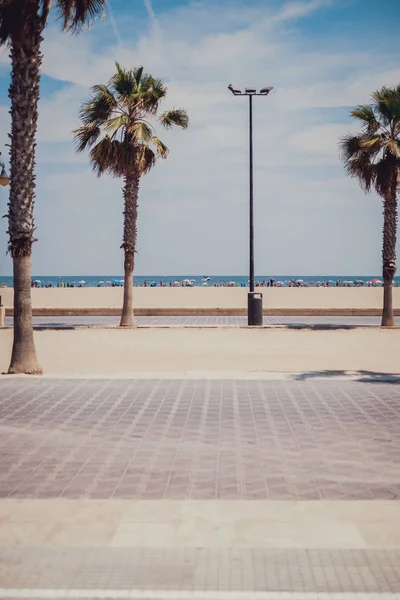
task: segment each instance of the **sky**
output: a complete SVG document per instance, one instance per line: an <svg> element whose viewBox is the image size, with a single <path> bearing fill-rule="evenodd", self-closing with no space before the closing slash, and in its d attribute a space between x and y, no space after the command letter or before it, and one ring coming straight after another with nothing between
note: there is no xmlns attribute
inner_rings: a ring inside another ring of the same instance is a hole
<svg viewBox="0 0 400 600"><path fill-rule="evenodd" d="M381 272L382 204L377 194L364 195L356 182L347 177L338 159L338 139L356 128L349 115L355 105L368 102L375 89L400 83L400 64L398 46L399 0L218 0L111 0L107 15L78 36L61 33L54 13L45 32L37 154L37 193L35 209L38 242L33 245L32 269L35 275L63 275L122 274L122 181L105 175L99 179L90 168L87 155L77 155L72 141L81 103L88 97L91 85L108 82L117 61L127 68L143 65L145 70L165 81L169 92L162 108L185 107L190 115L190 128L186 131L157 132L170 148L170 156L142 179L139 199L138 248L135 271L138 275L213 274L245 275L248 267L248 99L231 96L226 86L275 86L269 97L254 98L255 266L258 275L373 275ZM7 92L10 74L8 51L0 48L0 150L8 161L9 103ZM0 276L12 274L11 260L7 254L7 219L0 219ZM0 188L0 216L7 212L7 189Z"/></svg>

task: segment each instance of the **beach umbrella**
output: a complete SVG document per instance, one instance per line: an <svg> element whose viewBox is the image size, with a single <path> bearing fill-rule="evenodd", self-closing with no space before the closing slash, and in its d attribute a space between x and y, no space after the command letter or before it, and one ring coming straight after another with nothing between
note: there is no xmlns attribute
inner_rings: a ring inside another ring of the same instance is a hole
<svg viewBox="0 0 400 600"><path fill-rule="evenodd" d="M336 282L332 280L328 280L327 283L329 284L333 284L334 286Z"/></svg>
<svg viewBox="0 0 400 600"><path fill-rule="evenodd" d="M109 280L108 280L104 282L106 283L104 284L110 284L113 282Z"/></svg>
<svg viewBox="0 0 400 600"><path fill-rule="evenodd" d="M304 280L300 279L294 280L298 283L304 283Z"/></svg>
<svg viewBox="0 0 400 600"><path fill-rule="evenodd" d="M80 285L83 285L87 283L83 280L82 280L78 282Z"/></svg>
<svg viewBox="0 0 400 600"><path fill-rule="evenodd" d="M205 282L201 285L206 286L207 286L209 285Z"/></svg>
<svg viewBox="0 0 400 600"><path fill-rule="evenodd" d="M378 279L374 279L370 280L370 283L382 283L382 281Z"/></svg>

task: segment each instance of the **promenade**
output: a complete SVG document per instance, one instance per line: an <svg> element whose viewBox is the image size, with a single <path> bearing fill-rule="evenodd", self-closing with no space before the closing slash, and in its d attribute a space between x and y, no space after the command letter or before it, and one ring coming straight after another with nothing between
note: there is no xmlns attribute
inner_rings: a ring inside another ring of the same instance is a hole
<svg viewBox="0 0 400 600"><path fill-rule="evenodd" d="M45 377L1 376L0 385L0 599L101 600L400 600L400 370L397 329L379 329L377 317L347 316L268 316L264 328L247 328L242 316L138 316L136 329L119 329L117 316L35 316L35 341ZM12 317L7 317L7 327L0 331L0 370L7 370L12 341Z"/></svg>

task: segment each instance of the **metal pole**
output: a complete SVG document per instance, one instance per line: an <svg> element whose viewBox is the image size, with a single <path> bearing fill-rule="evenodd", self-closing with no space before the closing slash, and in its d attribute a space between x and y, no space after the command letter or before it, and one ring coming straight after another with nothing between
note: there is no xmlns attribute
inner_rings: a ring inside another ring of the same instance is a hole
<svg viewBox="0 0 400 600"><path fill-rule="evenodd" d="M249 93L249 167L249 221L250 219L249 228L250 237L249 242L250 245L249 250L249 257L250 261L249 266L250 292L254 292L254 208L253 185L253 112L252 95Z"/></svg>

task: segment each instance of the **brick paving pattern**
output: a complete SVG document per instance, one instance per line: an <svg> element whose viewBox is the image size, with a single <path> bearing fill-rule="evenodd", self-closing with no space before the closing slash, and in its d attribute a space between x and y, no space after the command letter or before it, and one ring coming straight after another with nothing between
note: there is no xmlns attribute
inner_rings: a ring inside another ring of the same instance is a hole
<svg viewBox="0 0 400 600"><path fill-rule="evenodd" d="M301 327L331 327L348 328L360 326L379 326L381 321L380 317L336 316L265 316L263 320L264 326ZM183 326L190 327L247 326L247 316L210 316L195 315L191 316L135 316L135 322L138 327L176 327ZM42 328L62 328L95 326L108 327L115 327L119 325L119 318L114 316L73 316L71 317L34 317L34 326ZM13 322L12 318L6 317L6 325L11 327ZM396 324L400 326L400 317L396 317Z"/></svg>
<svg viewBox="0 0 400 600"><path fill-rule="evenodd" d="M93 549L87 548L61 549L12 549L0 549L0 587L7 588L65 589L144 590L248 591L301 592L360 593L364 592L388 594L400 592L400 551L323 550L253 549L212 549L192 548L171 550L167 549Z"/></svg>
<svg viewBox="0 0 400 600"><path fill-rule="evenodd" d="M65 498L219 499L390 499L400 497L400 386L387 383L365 383L316 379L275 381L133 380L67 380L6 378L1 381L0 417L0 497L29 498Z"/></svg>

